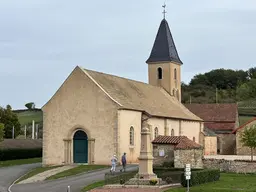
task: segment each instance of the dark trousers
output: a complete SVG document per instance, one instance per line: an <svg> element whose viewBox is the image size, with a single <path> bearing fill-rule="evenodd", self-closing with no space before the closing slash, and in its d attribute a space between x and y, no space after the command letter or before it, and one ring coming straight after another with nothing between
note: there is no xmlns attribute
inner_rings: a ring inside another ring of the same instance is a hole
<svg viewBox="0 0 256 192"><path fill-rule="evenodd" d="M122 171L124 171L125 173L126 169L126 163L122 163L123 169L122 167Z"/></svg>

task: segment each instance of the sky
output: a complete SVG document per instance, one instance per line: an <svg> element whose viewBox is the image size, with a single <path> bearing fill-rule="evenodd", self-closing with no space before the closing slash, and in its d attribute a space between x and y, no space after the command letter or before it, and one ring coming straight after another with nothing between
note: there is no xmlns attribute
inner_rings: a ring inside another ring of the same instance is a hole
<svg viewBox="0 0 256 192"><path fill-rule="evenodd" d="M163 17L162 8L164 1L154 0L131 0L127 1L107 0L94 1L84 0L5 0L0 2L0 107L9 104L15 109L23 109L26 102L34 102L38 108L42 107L52 96L77 65L85 68L145 82L148 82L147 66L145 62L151 51L158 28ZM168 22L180 57L183 62L181 75L184 82L188 83L193 76L199 73L203 73L218 68L241 69L245 70L256 65L255 61L256 31L256 0L251 0L166 0L166 18Z"/></svg>

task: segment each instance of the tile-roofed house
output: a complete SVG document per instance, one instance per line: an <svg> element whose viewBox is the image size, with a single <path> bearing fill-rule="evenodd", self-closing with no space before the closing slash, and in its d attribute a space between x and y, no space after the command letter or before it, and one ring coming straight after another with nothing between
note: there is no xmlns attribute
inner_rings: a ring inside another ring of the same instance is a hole
<svg viewBox="0 0 256 192"><path fill-rule="evenodd" d="M180 102L181 94L181 63L167 21L163 20L160 25L152 51L147 61L149 82L145 83L121 77L87 69L77 66L68 77L48 102L42 107L43 113L44 128L43 137L43 165L53 165L78 163L101 164L108 164L111 157L116 154L119 159L123 152L127 152L127 161L131 163L137 163L140 150L140 130L147 125L150 130L152 139L158 135L164 135L185 136L199 143L199 139L203 126L203 120L199 117L191 112Z"/></svg>
<svg viewBox="0 0 256 192"><path fill-rule="evenodd" d="M188 137L184 136L172 136L160 135L157 137L152 141L153 147L154 164L161 164L165 162L172 162L174 163L174 167L184 167L184 165L188 163L192 165L192 167L198 167L196 168L202 167L203 148L204 147L199 144L189 139Z"/></svg>
<svg viewBox="0 0 256 192"><path fill-rule="evenodd" d="M184 104L189 110L204 120L204 126L208 128L217 132L219 131L222 132L224 131L231 132L237 127L238 119L238 111L237 104L233 103L228 103L222 104L224 103L220 103L214 104L216 103L208 104L201 104L194 103L190 104Z"/></svg>
<svg viewBox="0 0 256 192"><path fill-rule="evenodd" d="M229 155L235 154L235 138L234 136L229 134L239 126L238 109L238 108L237 104L233 103L221 103L201 104L193 103L191 104L184 104L189 110L204 120L204 127L210 130L214 131L215 134L217 134L217 144L218 152L221 154L231 154Z"/></svg>
<svg viewBox="0 0 256 192"><path fill-rule="evenodd" d="M233 130L232 135L235 135L236 139L236 154L239 155L251 155L251 149L242 145L244 144L240 141L241 137L242 134L245 129L246 131L246 129L254 126L256 129L256 117L254 118L253 118L246 123L245 123L237 128L238 129ZM256 154L256 149L254 149L253 152L253 154Z"/></svg>

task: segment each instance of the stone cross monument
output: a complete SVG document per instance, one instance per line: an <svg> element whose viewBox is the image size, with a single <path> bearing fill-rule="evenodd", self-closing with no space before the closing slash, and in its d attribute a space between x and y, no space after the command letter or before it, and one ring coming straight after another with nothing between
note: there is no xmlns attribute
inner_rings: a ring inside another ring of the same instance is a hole
<svg viewBox="0 0 256 192"><path fill-rule="evenodd" d="M138 172L139 179L143 179L148 180L153 179L157 179L157 177L153 172L153 160L151 144L150 137L150 132L146 125L144 126L141 131L141 146L139 160L139 174Z"/></svg>

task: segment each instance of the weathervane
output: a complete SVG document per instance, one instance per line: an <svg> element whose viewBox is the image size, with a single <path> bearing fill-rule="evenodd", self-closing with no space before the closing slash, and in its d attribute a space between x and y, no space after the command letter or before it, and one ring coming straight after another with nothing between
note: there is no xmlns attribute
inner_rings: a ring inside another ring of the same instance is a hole
<svg viewBox="0 0 256 192"><path fill-rule="evenodd" d="M164 8L164 9L162 13L163 13L164 18L165 20L165 14L167 13L165 9L166 8L166 4L164 3L165 4L161 6Z"/></svg>

